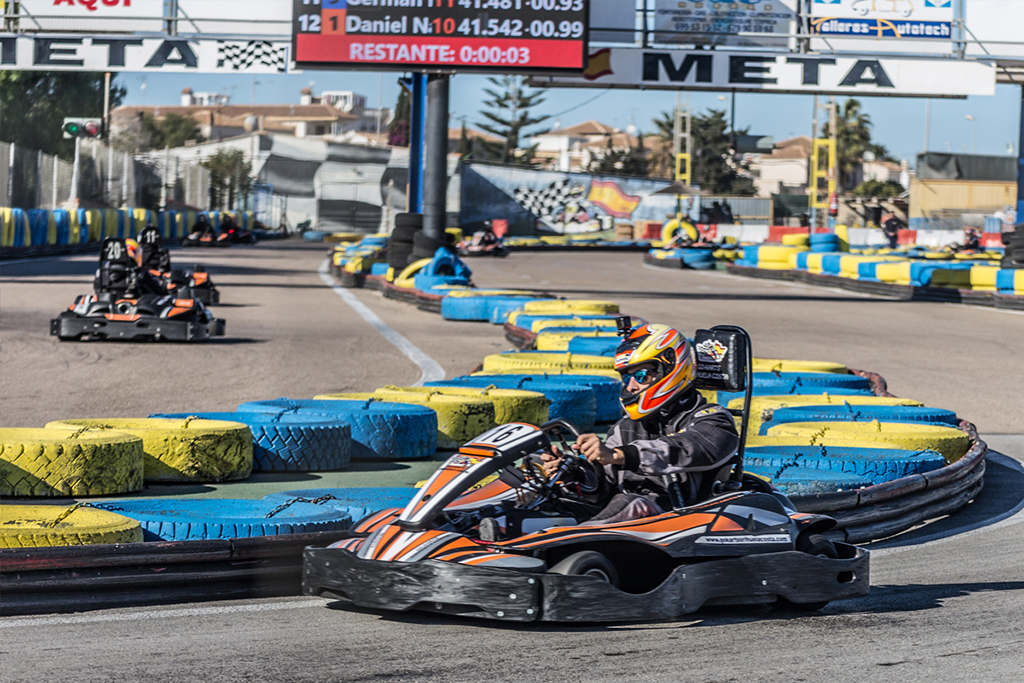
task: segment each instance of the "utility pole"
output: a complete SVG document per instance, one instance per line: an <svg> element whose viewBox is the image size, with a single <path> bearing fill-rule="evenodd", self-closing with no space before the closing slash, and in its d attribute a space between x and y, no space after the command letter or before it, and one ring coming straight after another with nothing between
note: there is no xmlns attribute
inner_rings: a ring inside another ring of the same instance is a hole
<svg viewBox="0 0 1024 683"><path fill-rule="evenodd" d="M423 230L425 235L441 242L445 242L446 215L448 132L449 108L449 86L450 80L448 74L436 74L430 76L427 83L427 116L425 136L426 142L423 189Z"/></svg>
<svg viewBox="0 0 1024 683"><path fill-rule="evenodd" d="M110 101L111 73L107 71L104 75L104 98L102 124L103 132L102 131L103 138L109 142L110 134L109 129L110 117L109 119Z"/></svg>

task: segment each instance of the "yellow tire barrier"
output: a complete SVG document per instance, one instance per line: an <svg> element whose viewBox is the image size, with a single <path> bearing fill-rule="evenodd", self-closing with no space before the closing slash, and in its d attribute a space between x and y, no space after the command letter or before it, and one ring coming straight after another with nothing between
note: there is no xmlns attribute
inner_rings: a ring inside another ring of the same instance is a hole
<svg viewBox="0 0 1024 683"><path fill-rule="evenodd" d="M757 251L758 267L766 267L762 264L765 262L777 263L788 266L791 255L808 250L799 248L795 246L787 246L769 245L760 247Z"/></svg>
<svg viewBox="0 0 1024 683"><path fill-rule="evenodd" d="M421 394L409 392L377 390L376 392L360 392L317 395L314 400L376 400L389 402L422 405L435 411L438 423L438 435L437 446L438 450L453 450L497 425L494 402L483 398L474 398L466 396L453 396L438 394Z"/></svg>
<svg viewBox="0 0 1024 683"><path fill-rule="evenodd" d="M614 339L618 337L617 333L609 328L605 328L609 331L599 332L592 331L578 332L542 332L538 333L535 343L535 349L541 351L566 351L571 340L578 337Z"/></svg>
<svg viewBox="0 0 1024 683"><path fill-rule="evenodd" d="M687 221L681 221L678 219L671 219L663 225L661 236L661 240L663 244L667 244L672 241L677 233L681 230L685 232L689 238L695 241L700 239L699 233L695 227Z"/></svg>
<svg viewBox="0 0 1024 683"><path fill-rule="evenodd" d="M157 483L184 482L207 483L245 479L251 474L253 463L253 437L248 427L241 423L215 420L164 418L114 418L54 421L45 425L48 430L77 430L83 427L115 430L133 435L142 439L145 482Z"/></svg>
<svg viewBox="0 0 1024 683"><path fill-rule="evenodd" d="M361 233L347 232L336 232L327 235L324 240L325 242L338 243L349 243L360 242L366 235Z"/></svg>
<svg viewBox="0 0 1024 683"><path fill-rule="evenodd" d="M975 291L988 291L993 292L997 291L997 275L999 271L999 267L979 266L972 266L969 271L969 280L970 288Z"/></svg>
<svg viewBox="0 0 1024 683"><path fill-rule="evenodd" d="M143 532L139 522L115 513L76 504L69 507L53 505L0 505L0 548L11 548L65 546L118 543L138 543L143 541Z"/></svg>
<svg viewBox="0 0 1024 683"><path fill-rule="evenodd" d="M786 234L782 236L782 244L788 246L809 247L810 237L808 233L794 233L790 234Z"/></svg>
<svg viewBox="0 0 1024 683"><path fill-rule="evenodd" d="M548 314L580 314L603 315L619 313L619 303L610 301L588 300L542 300L525 302L522 309L527 315Z"/></svg>
<svg viewBox="0 0 1024 683"><path fill-rule="evenodd" d="M524 290L504 289L468 289L466 290L456 291L450 292L447 296L459 298L480 297L528 296L535 296L536 292Z"/></svg>
<svg viewBox="0 0 1024 683"><path fill-rule="evenodd" d="M837 363L824 361L786 360L753 358L753 372L796 372L807 373L812 372L842 374L847 374L848 370L846 366Z"/></svg>
<svg viewBox="0 0 1024 683"><path fill-rule="evenodd" d="M495 421L498 425L513 422L522 422L537 425L547 421L550 402L542 393L524 390L512 389L465 387L400 387L388 385L374 392L381 393L402 392L417 395L437 395L489 400L494 404Z"/></svg>
<svg viewBox="0 0 1024 683"><path fill-rule="evenodd" d="M550 327L594 327L607 328L612 331L616 330L616 321L613 319L587 319L572 317L574 318L556 319L544 319L534 321L531 325L531 332L538 333ZM515 324L510 315L510 324Z"/></svg>
<svg viewBox="0 0 1024 683"><path fill-rule="evenodd" d="M552 353L516 353L494 354L485 357L482 368L483 372L506 372L533 373L549 371L560 369L573 370L597 370L614 372L614 358L610 357L578 354L550 352Z"/></svg>
<svg viewBox="0 0 1024 683"><path fill-rule="evenodd" d="M913 450L930 449L941 453L950 464L965 454L971 445L967 434L961 430L945 426L872 421L868 422L802 422L782 424L769 428L767 436L804 439L804 445L850 445L848 441L874 441L890 447Z"/></svg>
<svg viewBox="0 0 1024 683"><path fill-rule="evenodd" d="M401 271L394 281L394 285L400 288L410 289L414 289L414 275L434 260L431 258L425 258L414 262Z"/></svg>
<svg viewBox="0 0 1024 683"><path fill-rule="evenodd" d="M791 395L753 396L751 402L749 431L756 435L759 431L763 421L770 418L775 409L787 407L795 407L825 405L852 405L897 406L922 406L921 402L910 399L891 397L848 395L836 395L823 394L819 395ZM738 398L730 401L727 407L734 409L742 409L744 398Z"/></svg>
<svg viewBox="0 0 1024 683"><path fill-rule="evenodd" d="M117 494L141 490L143 486L143 443L140 438L121 432L75 429L69 433L45 429L0 428L0 496L69 497Z"/></svg>

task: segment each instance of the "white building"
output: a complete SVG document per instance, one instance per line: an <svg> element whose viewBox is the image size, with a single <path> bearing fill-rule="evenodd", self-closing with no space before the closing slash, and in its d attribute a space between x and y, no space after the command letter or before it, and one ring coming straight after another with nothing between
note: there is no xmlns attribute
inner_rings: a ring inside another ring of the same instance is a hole
<svg viewBox="0 0 1024 683"><path fill-rule="evenodd" d="M753 155L749 168L757 191L757 196L767 197L773 194L806 194L808 189L808 173L811 148L811 140L809 136L799 136L776 143L772 154Z"/></svg>

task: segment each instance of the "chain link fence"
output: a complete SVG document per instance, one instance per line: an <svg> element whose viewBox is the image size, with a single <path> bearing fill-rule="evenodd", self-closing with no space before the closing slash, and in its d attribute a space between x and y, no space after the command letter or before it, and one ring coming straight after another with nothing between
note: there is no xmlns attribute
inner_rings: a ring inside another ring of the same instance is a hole
<svg viewBox="0 0 1024 683"><path fill-rule="evenodd" d="M0 142L0 206L28 209L58 209L75 205L84 208L122 207L126 206L153 209L191 207L205 210L209 203L210 173L200 164L157 152L139 155L117 150L96 139L79 139L75 159L71 162L14 144Z"/></svg>

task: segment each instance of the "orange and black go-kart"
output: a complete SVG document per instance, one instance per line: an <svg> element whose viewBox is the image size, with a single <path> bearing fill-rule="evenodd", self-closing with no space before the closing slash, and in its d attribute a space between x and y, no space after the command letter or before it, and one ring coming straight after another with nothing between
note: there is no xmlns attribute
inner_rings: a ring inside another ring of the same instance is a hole
<svg viewBox="0 0 1024 683"><path fill-rule="evenodd" d="M219 241L218 236L211 226L210 230L205 231L201 230L195 230L181 239L179 244L183 247L223 247L232 246L230 241L223 242Z"/></svg>
<svg viewBox="0 0 1024 683"><path fill-rule="evenodd" d="M217 318L199 301L194 299L178 299L172 295L145 294L134 298L117 298L105 293L77 297L75 303L50 322L50 332L62 341L76 341L83 338L98 339L171 341L202 341L225 334L225 321Z"/></svg>
<svg viewBox="0 0 1024 683"><path fill-rule="evenodd" d="M233 244L247 244L252 245L258 243L258 238L251 231L236 227L231 227L222 231L217 238L218 244L228 245Z"/></svg>
<svg viewBox="0 0 1024 683"><path fill-rule="evenodd" d="M508 249L503 243L502 239L498 237L490 230L481 230L473 233L471 237L460 241L456 247L459 255L464 256L487 256L504 257L508 255Z"/></svg>
<svg viewBox="0 0 1024 683"><path fill-rule="evenodd" d="M836 523L830 516L798 513L789 500L766 482L742 472L742 451L725 455L714 471L716 481L711 498L686 507L676 495L677 507L657 516L615 523L579 525L579 490L569 475L580 459L566 456L558 472L547 478L536 457L551 448L551 436L557 436L566 448L565 434L576 430L562 419L538 427L519 423L501 425L462 447L434 474L404 509L383 510L355 524L352 537L323 548L304 549L303 594L336 596L366 608L402 611L413 609L510 621L602 622L671 619L716 604L762 604L782 600L800 608L818 609L829 601L866 595L869 590L869 552L853 545L829 542L822 534ZM739 328L721 327L696 333L719 343L715 359L697 363L703 385L734 387L750 375L749 338ZM745 339L747 362L738 366L725 357L742 350ZM494 474L498 478L478 486Z"/></svg>
<svg viewBox="0 0 1024 683"><path fill-rule="evenodd" d="M202 265L197 265L190 269L174 269L171 265L170 252L164 244L158 228L149 226L139 232L137 240L142 253L142 268L162 281L164 293L172 294L182 299L197 299L207 306L218 304L220 300L219 292ZM103 267L105 250L101 248L101 272ZM100 287L93 287L98 294L102 291ZM99 271L96 279L99 281Z"/></svg>

